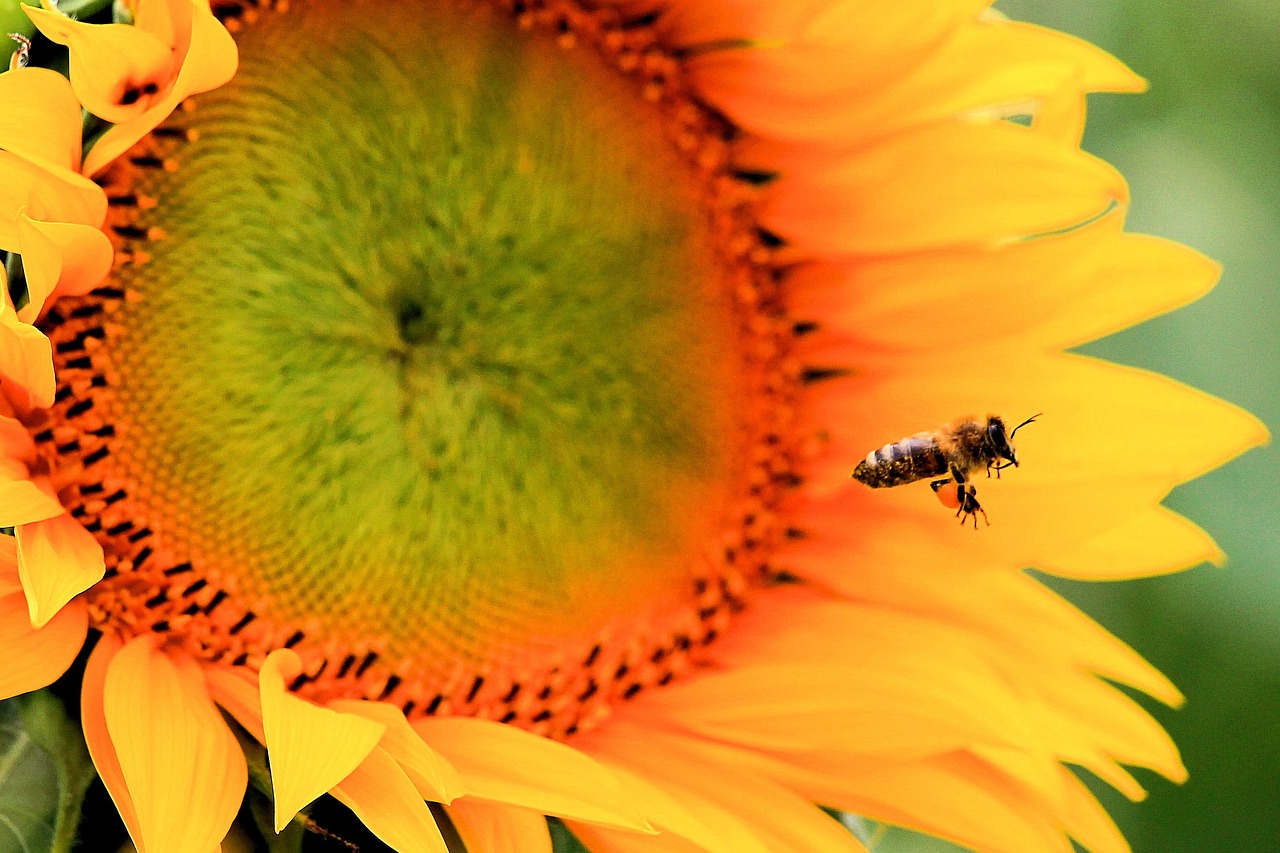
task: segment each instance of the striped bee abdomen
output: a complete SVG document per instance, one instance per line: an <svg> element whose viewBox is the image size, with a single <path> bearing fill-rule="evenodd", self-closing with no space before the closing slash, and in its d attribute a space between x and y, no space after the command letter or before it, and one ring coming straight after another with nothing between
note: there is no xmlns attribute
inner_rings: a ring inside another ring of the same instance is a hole
<svg viewBox="0 0 1280 853"><path fill-rule="evenodd" d="M922 433L885 446L868 454L867 458L858 464L851 476L866 485L875 488L892 487L916 481L927 477L942 476L948 474L948 460L932 433Z"/></svg>

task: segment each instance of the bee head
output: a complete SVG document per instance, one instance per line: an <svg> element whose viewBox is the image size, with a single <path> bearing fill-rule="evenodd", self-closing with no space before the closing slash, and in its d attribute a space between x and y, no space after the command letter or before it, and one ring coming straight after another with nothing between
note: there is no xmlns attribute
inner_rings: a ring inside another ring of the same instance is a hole
<svg viewBox="0 0 1280 853"><path fill-rule="evenodd" d="M995 456L997 461L1006 460L1015 466L1019 464L1009 435L1001 418L997 416L990 416L987 422L986 431L986 438L988 446Z"/></svg>
<svg viewBox="0 0 1280 853"><path fill-rule="evenodd" d="M1019 429L1036 420L1041 415L1037 414L1024 421L1007 433L1002 419L997 416L992 416L988 419L987 428L987 440L991 448L997 457L1007 461L1017 467L1018 463L1012 441L1013 437Z"/></svg>

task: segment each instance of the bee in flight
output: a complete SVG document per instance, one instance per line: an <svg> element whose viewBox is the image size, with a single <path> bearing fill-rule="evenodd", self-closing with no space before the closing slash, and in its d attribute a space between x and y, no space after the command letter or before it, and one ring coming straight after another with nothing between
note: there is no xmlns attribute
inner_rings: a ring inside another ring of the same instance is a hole
<svg viewBox="0 0 1280 853"><path fill-rule="evenodd" d="M1037 419L1039 413L1007 431L1002 417L993 414L982 420L972 417L960 419L936 430L918 433L871 452L854 470L851 477L872 488L893 487L932 477L930 485L944 506L955 509L962 525L971 517L977 530L977 514L981 513L985 522L989 524L986 514L976 499L976 488L970 481L979 471L985 469L989 478L995 470L998 479L1001 469L1019 465L1012 440L1018 430Z"/></svg>

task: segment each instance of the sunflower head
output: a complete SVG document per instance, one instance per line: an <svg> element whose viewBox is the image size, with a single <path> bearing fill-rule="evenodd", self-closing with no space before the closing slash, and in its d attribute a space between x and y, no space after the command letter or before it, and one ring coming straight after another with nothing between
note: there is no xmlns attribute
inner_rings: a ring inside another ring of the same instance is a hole
<svg viewBox="0 0 1280 853"><path fill-rule="evenodd" d="M238 736L266 747L276 832L327 792L396 850L445 850L440 820L472 851L550 849L544 814L562 817L593 850L861 850L858 840L813 803L922 829L985 851L1124 850L1119 834L1066 764L1081 765L1135 798L1143 793L1123 763L1184 775L1168 737L1105 677L1176 703L1178 692L1141 659L1020 571L1028 565L1082 577L1171 570L1217 553L1205 534L1157 505L1170 486L1260 439L1259 425L1233 408L1147 375L1063 354L1065 348L1191 299L1213 283L1213 265L1179 246L1123 233L1124 179L1078 149L1085 92L1141 88L1129 70L1089 46L984 12L985 2L871 10L849 2L400 2L139 0L114 21L74 20L52 5L25 10L42 38L68 47L69 79L43 67L0 74L17 110L0 121L0 168L17 201L0 202L0 244L16 274L0 315L0 523L15 529L6 557L13 651L38 650L41 664L10 679L10 694L54 680L93 631L81 710L93 758L139 849L207 851L227 832L250 776ZM1148 455L1085 452L1083 440L1119 417L1119 433L1176 412L1177 470ZM1020 458L1013 437L1037 418L955 418L964 411L1050 412ZM914 482L925 479L963 522L991 510L989 531L961 531ZM977 304L1003 318L990 337L954 331ZM1089 530L1053 522L1089 497L1102 518Z"/></svg>

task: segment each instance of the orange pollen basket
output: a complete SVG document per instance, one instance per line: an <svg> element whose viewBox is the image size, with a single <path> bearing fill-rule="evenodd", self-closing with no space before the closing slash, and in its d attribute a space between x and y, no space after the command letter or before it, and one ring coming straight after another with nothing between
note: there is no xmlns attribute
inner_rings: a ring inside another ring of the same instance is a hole
<svg viewBox="0 0 1280 853"><path fill-rule="evenodd" d="M590 49L633 84L638 97L657 106L671 142L690 167L690 179L698 184L740 334L745 410L739 413L747 446L738 450L737 500L731 523L690 559L692 581L681 614L623 638L615 634L541 665L459 671L431 682L380 652L376 641L319 636L309 625L288 623L256 610L204 573L200 554L164 535L164 519L148 518L134 497L136 477L115 451L117 427L130 421L115 395L112 338L121 331L112 318L141 296L127 288L127 267L148 264L150 246L167 235L147 220L157 201L134 190L139 178L150 170L179 171L174 152L196 137L196 104L190 101L112 166L100 180L111 202L107 230L116 247L116 275L88 296L64 299L49 310L40 325L53 342L58 385L54 407L25 418L41 461L73 516L101 542L106 554L107 578L85 594L95 629L129 636L151 631L205 663L258 668L269 651L288 646L300 653L305 667L291 688L316 701L344 697L389 701L413 716L436 714L473 715L508 722L551 737L567 737L607 715L609 705L670 681L708 658L708 649L753 595L792 578L770 567L770 556L780 539L805 535L777 510L784 493L800 484L797 468L811 435L795 424L795 401L806 383L824 378L821 371L807 372L790 354L791 340L813 328L799 326L786 315L779 290L785 270L780 242L758 227L751 214L752 177L734 173L727 152L736 128L692 95L677 52L664 45L652 18L628 19L616 8L589 9L572 2L497 2L498 9L533 37L548 37L564 48ZM288 0L214 5L229 32L237 33L264 16L288 14Z"/></svg>

